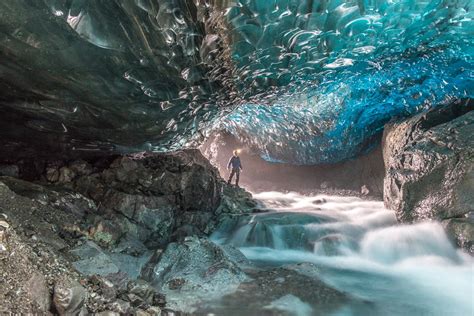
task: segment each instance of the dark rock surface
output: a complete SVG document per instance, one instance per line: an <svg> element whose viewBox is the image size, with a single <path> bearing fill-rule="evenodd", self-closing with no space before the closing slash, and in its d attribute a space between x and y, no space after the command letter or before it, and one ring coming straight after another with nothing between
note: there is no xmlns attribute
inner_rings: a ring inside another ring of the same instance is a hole
<svg viewBox="0 0 474 316"><path fill-rule="evenodd" d="M252 212L256 205L249 193L242 189L230 187L219 177L217 172L198 151L191 150L165 154L152 154L108 157L89 161L38 161L34 164L23 161L17 165L19 178L0 176L0 214L5 214L0 217L0 267L1 273L0 312L76 315L95 313L106 315L126 314L159 315L166 304L166 297L146 281L140 279L141 269L154 252L159 254L170 241L182 240L192 235L203 237L210 234L218 223L228 217ZM184 249L181 255L192 257L192 250L188 255ZM213 249L209 241L202 241Z"/></svg>
<svg viewBox="0 0 474 316"><path fill-rule="evenodd" d="M403 122L389 125L385 129L383 145L385 163L387 172L384 184L384 197L385 205L389 208L395 210L397 217L401 222L412 222L429 219L434 219L446 222L447 230L459 245L473 253L472 245L474 220L468 214L474 210L474 132L474 102L470 100L464 100L417 115Z"/></svg>
<svg viewBox="0 0 474 316"><path fill-rule="evenodd" d="M236 249L227 249L230 253L207 239L201 239L189 237L183 242L169 244L164 252L159 252L152 257L143 271L143 277L165 294L170 297L167 306L177 310L193 312L196 304L203 300L209 300L216 299L226 294L234 292L237 288L247 277L236 262L239 258L238 254L240 253L240 259L245 260L244 256Z"/></svg>

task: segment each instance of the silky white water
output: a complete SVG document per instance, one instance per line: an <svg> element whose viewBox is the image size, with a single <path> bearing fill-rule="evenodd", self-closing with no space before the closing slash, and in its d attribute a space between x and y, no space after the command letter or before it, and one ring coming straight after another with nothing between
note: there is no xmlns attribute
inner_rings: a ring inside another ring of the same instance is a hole
<svg viewBox="0 0 474 316"><path fill-rule="evenodd" d="M217 243L236 245L248 259L262 266L271 266L303 262L314 263L321 267L321 278L328 284L357 298L369 302L371 307L364 310L363 315L473 315L473 261L470 256L455 248L448 239L441 225L435 221L409 225L398 225L394 213L384 208L382 202L364 200L354 197L324 196L305 196L295 193L267 192L253 195L273 211L241 218L233 223L224 226L212 236ZM360 315L360 311L349 304L336 311L333 315ZM310 315L312 310L295 307L293 314Z"/></svg>

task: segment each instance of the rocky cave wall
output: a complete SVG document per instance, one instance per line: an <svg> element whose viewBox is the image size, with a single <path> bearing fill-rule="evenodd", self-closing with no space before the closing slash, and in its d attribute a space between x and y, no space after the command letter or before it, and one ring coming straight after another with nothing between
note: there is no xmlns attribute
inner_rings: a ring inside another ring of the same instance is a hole
<svg viewBox="0 0 474 316"><path fill-rule="evenodd" d="M448 233L458 245L474 254L474 103L472 99L455 101L449 105L420 114L402 122L390 124L385 129L383 144L383 153L387 172L384 182L384 199L386 207L395 211L399 221L405 223L411 223L424 220L438 220L444 224Z"/></svg>

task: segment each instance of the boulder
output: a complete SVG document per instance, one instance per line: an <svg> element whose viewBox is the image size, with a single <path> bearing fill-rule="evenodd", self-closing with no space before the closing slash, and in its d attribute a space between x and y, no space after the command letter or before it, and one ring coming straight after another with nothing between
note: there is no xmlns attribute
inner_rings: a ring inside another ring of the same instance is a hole
<svg viewBox="0 0 474 316"><path fill-rule="evenodd" d="M193 312L193 305L202 300L215 299L235 291L241 282L246 281L246 275L233 260L235 253L231 256L219 246L206 239L200 239L189 236L184 242L172 243L168 245L164 252L153 256L142 271L142 277L153 284L159 291L167 296L167 307L180 311Z"/></svg>
<svg viewBox="0 0 474 316"><path fill-rule="evenodd" d="M384 183L384 200L386 207L394 210L399 221L409 223L427 219L445 220L463 218L463 226L474 226L472 219L466 218L467 214L473 210L474 204L474 137L474 102L469 100L455 102L449 105L433 109L425 113L413 117L402 122L386 125L383 141L384 160L386 167L386 175ZM461 241L456 229L451 229L447 231L455 234L454 238L460 246Z"/></svg>
<svg viewBox="0 0 474 316"><path fill-rule="evenodd" d="M53 300L55 308L59 315L74 315L78 316L87 315L86 303L87 299L87 291L76 281L71 280L66 278L62 278L55 284L54 289L54 293Z"/></svg>
<svg viewBox="0 0 474 316"><path fill-rule="evenodd" d="M86 275L92 275L96 274L101 275L106 275L116 273L119 271L119 268L113 263L111 259L101 248L91 241L87 241L82 245L70 251L73 254L79 258L78 260L73 262L73 265L77 270Z"/></svg>
<svg viewBox="0 0 474 316"><path fill-rule="evenodd" d="M198 150L183 150L170 153L144 153L137 155L118 156L88 164L80 168L76 165L85 165L78 162L69 164L69 169L74 169L77 174L73 181L75 190L88 197L100 206L93 218L89 236L102 246L110 248L121 242L121 238L135 239L144 244L150 249L162 248L172 240L180 240L189 235L202 236L209 235L215 228L221 214L238 214L251 212L257 205L250 194L242 189L235 189L227 185L220 177L218 172ZM78 172L84 169L88 172Z"/></svg>

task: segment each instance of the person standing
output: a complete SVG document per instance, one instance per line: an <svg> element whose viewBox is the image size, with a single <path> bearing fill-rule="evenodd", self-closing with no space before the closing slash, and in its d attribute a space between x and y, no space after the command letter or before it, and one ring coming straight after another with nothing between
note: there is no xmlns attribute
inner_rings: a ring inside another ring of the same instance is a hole
<svg viewBox="0 0 474 316"><path fill-rule="evenodd" d="M228 184L231 184L232 179L235 174L236 178L235 184L238 188L239 184L240 172L243 170L241 161L239 155L239 151L234 149L233 154L228 163L227 169L229 170L231 169L230 175L228 180Z"/></svg>

